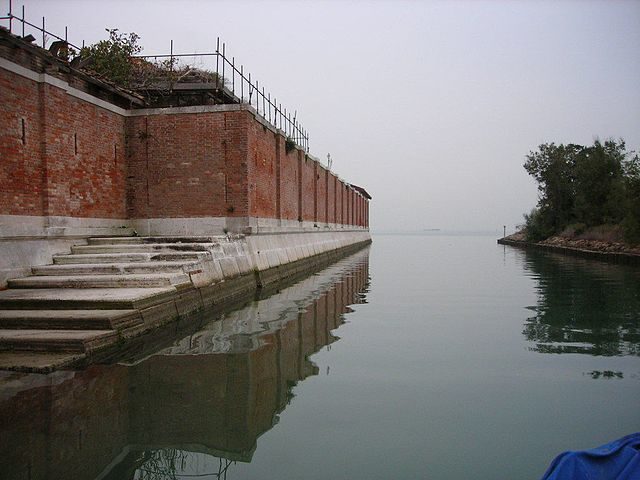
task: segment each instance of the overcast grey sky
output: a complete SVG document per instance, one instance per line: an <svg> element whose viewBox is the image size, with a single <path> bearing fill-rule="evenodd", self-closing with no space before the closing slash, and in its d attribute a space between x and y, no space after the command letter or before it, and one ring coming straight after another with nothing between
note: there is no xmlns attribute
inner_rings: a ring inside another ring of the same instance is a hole
<svg viewBox="0 0 640 480"><path fill-rule="evenodd" d="M280 2L218 1L98 1L14 0L14 10L26 4L27 18L37 20L46 15L48 29L62 32L68 24L70 41L92 43L106 37L105 27L139 33L145 54L168 53L171 38L176 52L214 51L216 35L227 43L227 51L290 110L297 110L299 120L310 133L311 153L324 162L330 151L335 172L348 181L365 187L372 195L371 216L372 230L421 230L427 228L466 230L511 230L537 202L536 186L523 169L524 156L543 142L590 144L595 138L623 137L631 150L640 148L640 1L284 1Z"/></svg>

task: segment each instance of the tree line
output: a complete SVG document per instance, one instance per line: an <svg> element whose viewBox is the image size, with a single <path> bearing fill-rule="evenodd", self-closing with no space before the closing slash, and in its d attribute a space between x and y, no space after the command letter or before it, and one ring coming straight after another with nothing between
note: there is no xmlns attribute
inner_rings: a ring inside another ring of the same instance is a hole
<svg viewBox="0 0 640 480"><path fill-rule="evenodd" d="M597 140L590 146L547 143L539 146L537 151L531 151L526 157L524 169L538 181L539 200L536 208L524 215L527 240L539 241L561 232L569 227L576 232L600 225L621 225L627 243L640 243L640 159L634 151L627 151L624 140L609 140L602 142Z"/></svg>

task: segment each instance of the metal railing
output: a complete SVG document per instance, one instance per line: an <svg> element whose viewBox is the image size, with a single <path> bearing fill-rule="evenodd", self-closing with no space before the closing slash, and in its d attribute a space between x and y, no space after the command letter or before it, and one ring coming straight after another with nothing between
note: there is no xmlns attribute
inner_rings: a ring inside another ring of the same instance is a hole
<svg viewBox="0 0 640 480"><path fill-rule="evenodd" d="M272 98L270 93L265 92L265 87L261 86L258 80L252 80L251 73L245 72L243 64L238 65L233 57L229 58L226 53L226 44L220 42L219 36L216 41L216 48L214 52L202 53L173 53L173 40L170 41L170 54L142 55L137 55L133 58L160 60L158 59L169 59L169 64L171 68L180 60L186 58L207 58L211 60L211 70L215 62L215 87L219 90L226 89L230 91L233 97L237 98L237 102L253 107L258 115L277 129L283 131L285 136L302 148L305 152L309 152L309 135L297 119L297 110L292 114L278 102L275 96Z"/></svg>
<svg viewBox="0 0 640 480"><path fill-rule="evenodd" d="M171 40L170 53L158 55L137 55L133 58L152 59L169 59L172 69L175 62L185 58L212 58L215 63L215 89L220 90L227 90L231 92L234 102L251 106L259 116L275 128L283 132L286 137L308 153L309 149L309 135L297 119L297 110L289 111L285 108L261 86L258 80L252 80L251 73L245 72L243 64L238 65L233 57L229 58L226 53L226 43L221 44L219 36L216 41L216 48L214 52L206 53L177 54L173 53L173 40ZM30 35L34 36L31 41L37 45L40 38L40 47L45 48L48 41L52 39L65 42L68 46L79 52L86 45L83 39L81 47L68 42L68 27L65 26L64 38L46 30L46 20L43 15L41 27L26 20L25 9L23 4L20 16L15 13L12 0L9 0L9 10L6 15L0 17L0 21L8 22L8 32L18 35L26 39Z"/></svg>
<svg viewBox="0 0 640 480"><path fill-rule="evenodd" d="M16 15L13 6L12 0L9 0L9 10L6 15L0 17L0 21L4 21L8 22L8 28L9 32L25 38L33 33L37 33L33 38L33 42L37 45L39 39L41 48L46 48L46 44L48 40L53 39L64 42L69 46L79 51L84 47L84 40L81 47L73 44L68 41L68 27L65 26L64 38L46 30L46 20L43 15L41 26L30 22L26 20L25 9L23 4L21 8L21 16ZM18 24L19 31L14 28L14 23Z"/></svg>

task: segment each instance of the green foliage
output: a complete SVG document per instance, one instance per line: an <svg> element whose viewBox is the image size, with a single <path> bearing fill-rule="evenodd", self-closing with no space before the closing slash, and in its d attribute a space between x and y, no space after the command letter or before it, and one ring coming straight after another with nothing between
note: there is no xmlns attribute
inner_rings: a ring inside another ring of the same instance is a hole
<svg viewBox="0 0 640 480"><path fill-rule="evenodd" d="M549 237L554 233L554 229L550 222L550 215L544 213L544 211L540 208L535 208L528 214L524 214L526 230L526 237L528 241L537 242Z"/></svg>
<svg viewBox="0 0 640 480"><path fill-rule="evenodd" d="M624 175L626 195L626 213L622 223L626 239L629 243L640 243L640 158L636 154L624 164Z"/></svg>
<svg viewBox="0 0 640 480"><path fill-rule="evenodd" d="M524 167L537 181L540 195L538 205L530 214L524 214L528 240L538 241L561 231L570 225L584 224L585 228L605 224L622 224L628 240L640 241L640 163L637 155L627 152L624 141L607 140L603 143L597 139L592 146L544 144L540 145L537 151L528 153Z"/></svg>
<svg viewBox="0 0 640 480"><path fill-rule="evenodd" d="M285 149L286 153L288 153L296 148L296 144L294 140L289 137L287 137L285 141Z"/></svg>
<svg viewBox="0 0 640 480"><path fill-rule="evenodd" d="M80 55L86 58L91 58L91 70L101 76L120 86L127 87L131 87L134 65L131 58L142 51L142 47L138 45L139 36L134 33L120 33L118 29L105 29L109 34L109 39L100 41L81 50Z"/></svg>

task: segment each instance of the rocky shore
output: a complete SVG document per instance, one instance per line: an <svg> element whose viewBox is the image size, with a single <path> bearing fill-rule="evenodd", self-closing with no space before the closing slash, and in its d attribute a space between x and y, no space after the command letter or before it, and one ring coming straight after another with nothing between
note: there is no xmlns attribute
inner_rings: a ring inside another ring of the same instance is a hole
<svg viewBox="0 0 640 480"><path fill-rule="evenodd" d="M593 238L599 236L589 232L579 235L562 234L553 236L539 242L528 242L524 231L520 231L497 240L499 244L527 248L543 249L571 255L586 257L616 263L640 265L640 245L631 245L611 239Z"/></svg>

